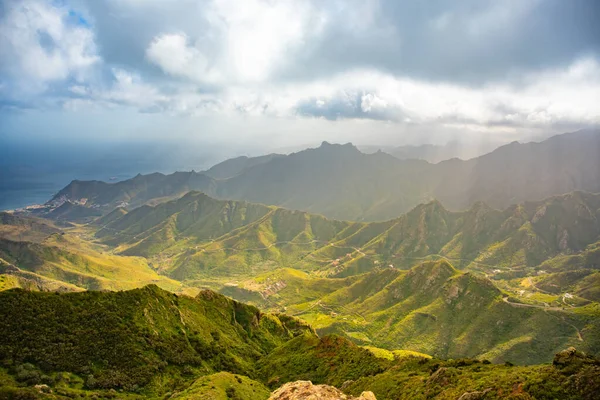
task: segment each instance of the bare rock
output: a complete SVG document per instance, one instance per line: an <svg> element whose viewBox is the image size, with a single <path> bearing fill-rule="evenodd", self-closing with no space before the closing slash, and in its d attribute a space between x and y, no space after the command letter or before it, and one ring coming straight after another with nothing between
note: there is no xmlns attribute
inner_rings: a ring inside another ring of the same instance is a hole
<svg viewBox="0 0 600 400"><path fill-rule="evenodd" d="M326 385L314 385L309 381L298 381L285 384L271 394L269 400L376 400L375 395L371 392L364 392L358 397L348 396L338 389L334 387Z"/></svg>
<svg viewBox="0 0 600 400"><path fill-rule="evenodd" d="M481 400L485 399L486 395L493 389L488 388L483 391L466 392L461 395L458 400Z"/></svg>
<svg viewBox="0 0 600 400"><path fill-rule="evenodd" d="M600 362L593 357L585 354L585 353L578 351L573 347L569 347L569 348L560 352L556 354L553 360L553 365L558 368L573 367L579 367L583 365L589 364L593 364L598 365Z"/></svg>
<svg viewBox="0 0 600 400"><path fill-rule="evenodd" d="M450 380L451 376L447 368L444 367L440 367L428 378L427 383L429 385L437 385L444 386L448 384Z"/></svg>

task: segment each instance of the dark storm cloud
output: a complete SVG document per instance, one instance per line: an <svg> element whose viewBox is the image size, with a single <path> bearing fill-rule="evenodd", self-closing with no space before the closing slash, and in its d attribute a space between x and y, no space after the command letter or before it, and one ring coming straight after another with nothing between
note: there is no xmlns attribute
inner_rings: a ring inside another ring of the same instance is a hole
<svg viewBox="0 0 600 400"><path fill-rule="evenodd" d="M448 0L426 1L405 1L387 0L380 2L376 15L376 30L354 35L347 32L343 20L328 25L320 40L300 53L294 68L281 72L281 79L297 77L312 79L316 75L333 74L350 66L373 68L418 79L452 81L477 84L492 80L510 79L513 73L566 66L579 56L599 56L600 50L600 0L552 0L540 1L522 0L510 1L482 0L452 1Z"/></svg>

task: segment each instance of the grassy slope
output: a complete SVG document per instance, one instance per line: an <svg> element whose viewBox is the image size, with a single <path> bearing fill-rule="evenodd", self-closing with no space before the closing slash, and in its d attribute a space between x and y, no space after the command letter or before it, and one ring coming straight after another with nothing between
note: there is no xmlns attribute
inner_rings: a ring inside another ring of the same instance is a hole
<svg viewBox="0 0 600 400"><path fill-rule="evenodd" d="M600 309L596 303L579 308L549 309L510 304L503 299L504 294L488 280L469 273L461 273L445 261L421 264L408 271L386 268L349 280L331 279L328 286L324 286L322 278L289 279L283 274L261 286L259 280L241 287L227 287L223 289L228 295L241 296L275 310L282 309L307 321L323 333L337 333L351 338L359 343L370 344L388 349L406 349L442 357L485 357L498 362L538 363L548 361L559 349L573 345L594 353L598 351L600 343L595 336L599 330ZM330 294L318 295L318 288L328 287ZM256 292L249 289L257 290L263 295L256 300L249 295ZM282 288L266 296L266 289ZM343 286L332 292L335 284Z"/></svg>
<svg viewBox="0 0 600 400"><path fill-rule="evenodd" d="M395 220L372 224L340 222L302 212L232 201L219 201L198 193L191 193L178 200L153 207L145 206L112 220L95 234L122 254L148 257L166 273L179 280L196 279L208 276L235 277L253 275L279 267L288 267L308 271L317 271L326 276L349 276L368 271L379 265L392 265L405 269L427 259L445 259L462 269L467 269L504 279L535 274L537 266L549 259L582 252L600 238L600 195L574 193L510 207L502 211L492 209L478 202L469 211L449 213L438 201L422 205ZM584 268L594 268L594 264L587 263Z"/></svg>
<svg viewBox="0 0 600 400"><path fill-rule="evenodd" d="M94 389L122 388L132 391L143 387L151 393L164 392L183 387L195 375L203 375L222 370L253 376L255 360L300 333L313 334L310 328L291 318L260 313L256 308L238 303L213 292L202 292L196 298L178 297L155 286L149 286L142 289L113 293L90 292L63 294L32 292L13 290L0 293L0 357L6 365L20 365L28 362L37 366L47 373L62 371L71 372L86 377L86 387Z"/></svg>
<svg viewBox="0 0 600 400"><path fill-rule="evenodd" d="M61 294L11 290L0 293L0 363L0 397L54 399L93 396L103 398L224 398L253 399L268 398L267 387L274 388L288 381L303 379L345 387L346 391L357 394L364 390L373 390L379 400L407 398L456 398L463 392L490 388L489 399L517 394L523 398L533 395L537 398L592 399L598 388L598 368L593 360L575 363L568 357L561 368L549 366L515 367L492 365L469 359L442 361L414 355L399 354L392 357L375 356L372 349L364 349L339 336L317 337L311 329L297 320L283 315L264 314L254 307L239 303L210 291L203 291L195 298L174 295L153 286L124 292L92 292ZM32 387L39 383L47 384L52 393L45 394Z"/></svg>
<svg viewBox="0 0 600 400"><path fill-rule="evenodd" d="M244 376L237 375L226 372L221 372L203 377L196 380L190 387L170 398L184 400L188 399L203 400L227 400L232 398L240 400L265 400L269 398L270 394L270 390L261 383Z"/></svg>
<svg viewBox="0 0 600 400"><path fill-rule="evenodd" d="M117 256L99 252L87 247L80 247L68 242L63 236L58 235L47 239L45 243L15 242L0 238L0 257L24 272L30 272L47 279L61 281L80 288L95 290L117 290L136 288L152 282L174 291L180 287L179 283L158 274L150 268L144 258Z"/></svg>

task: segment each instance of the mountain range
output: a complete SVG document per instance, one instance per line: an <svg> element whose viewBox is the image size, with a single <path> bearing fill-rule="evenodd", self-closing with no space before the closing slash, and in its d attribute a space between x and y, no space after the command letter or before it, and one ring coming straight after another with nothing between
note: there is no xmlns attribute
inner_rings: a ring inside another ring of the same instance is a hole
<svg viewBox="0 0 600 400"><path fill-rule="evenodd" d="M212 168L205 173L191 172L179 172L169 175L157 174L139 175L129 180L113 183L94 181L73 181L49 201L49 206L60 204L66 200L108 212L118 206L132 208L148 203L152 204L181 196L191 190L198 190L217 198L249 201L311 212L338 219L371 221L391 219L424 202L436 199L452 210L463 210L480 200L495 208L504 208L515 203L538 200L576 190L600 193L600 134L596 129L555 136L540 143L511 143L479 157L468 160L453 159L433 164L420 160L401 160L385 153L364 154L351 144L337 145L324 142L319 148L306 150L291 154L229 160Z"/></svg>
<svg viewBox="0 0 600 400"><path fill-rule="evenodd" d="M423 160L397 158L382 152L364 154L351 144L328 144L287 155L276 154L229 159L203 172L140 175L122 182L73 181L45 205L0 214L0 398L172 398L263 399L301 389L304 380L335 386L348 395L382 399L594 398L598 391L600 340L600 154L600 133L593 130L556 136L540 143L513 143L471 160L452 159L433 164Z"/></svg>
<svg viewBox="0 0 600 400"><path fill-rule="evenodd" d="M369 271L377 266L393 265L400 268L407 268L427 258L443 258L464 269L486 273L489 277L516 278L540 270L542 264L555 257L580 257L588 252L592 258L597 252L595 245L600 239L600 194L576 192L536 202L528 202L497 210L479 202L466 211L452 213L436 201L418 206L406 214L390 221L369 223L331 220L322 216L252 203L218 200L199 192L191 192L178 199L153 206L143 206L129 212L120 208L97 220L95 236L103 243L114 247L118 254L151 258L168 253L169 261L157 261L160 270L180 279L192 279L207 273L213 276L234 276L260 264L266 269L272 269L269 264L306 271L319 271L325 276L345 277Z"/></svg>
<svg viewBox="0 0 600 400"><path fill-rule="evenodd" d="M44 288L45 283L56 290L57 282L63 282L62 290L128 289L152 283L177 292L195 294L198 287L208 287L273 312L288 312L302 317L322 333L337 333L358 343L391 349L400 348L443 357L486 357L497 362L508 360L521 363L543 362L561 349L573 345L595 352L598 334L598 282L600 278L600 194L577 192L496 210L479 201L465 212L449 212L437 200L420 206L391 221L366 223L332 220L322 216L265 205L212 198L201 192L189 192L181 198L133 209L118 208L87 225L78 225L55 232L56 226L42 220L11 215L4 226L5 238L0 240L0 257L5 264L4 287L19 286ZM14 232L34 238L29 242L16 240ZM33 241L40 224L47 233ZM488 330L484 339L478 333Z"/></svg>
<svg viewBox="0 0 600 400"><path fill-rule="evenodd" d="M490 144L483 144L475 145L468 143L462 143L458 141L451 141L444 145L423 144L419 145L387 146L357 146L361 151L367 153L373 153L378 151L382 151L399 159L415 159L424 160L431 163L437 163L454 158L465 160L477 157L492 151L497 147Z"/></svg>

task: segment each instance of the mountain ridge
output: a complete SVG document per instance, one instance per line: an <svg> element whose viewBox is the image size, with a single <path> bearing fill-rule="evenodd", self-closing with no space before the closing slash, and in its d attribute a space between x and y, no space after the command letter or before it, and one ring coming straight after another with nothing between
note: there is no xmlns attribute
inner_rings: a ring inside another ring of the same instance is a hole
<svg viewBox="0 0 600 400"><path fill-rule="evenodd" d="M337 335L318 337L310 327L299 320L282 314L269 314L211 291L203 291L194 297L176 295L151 285L143 288L121 292L87 292L64 294L30 292L18 289L0 292L0 374L3 384L0 388L0 396L10 398L54 399L80 397L117 398L236 398L242 400L268 399L269 392L291 381L307 380L340 388L348 395L358 396L368 390L367 399L426 399L434 394L441 399L455 399L462 394L483 390L493 398L504 398L518 387L518 395L538 398L593 399L598 390L597 377L600 361L572 348L555 354L553 365L523 366L500 365L477 359L442 360L398 353L391 358L375 356L374 348L364 349ZM330 389L341 396L341 391Z"/></svg>
<svg viewBox="0 0 600 400"><path fill-rule="evenodd" d="M150 174L111 184L95 182L74 181L62 190L50 201L49 206L65 200L78 201L83 199L108 211L117 206L137 206L149 202L158 202L178 197L190 190L201 190L214 197L249 201L318 213L336 219L373 221L393 218L419 204L435 197L451 210L462 210L481 200L496 208L503 208L515 203L540 200L547 197L577 190L600 192L600 162L597 155L600 151L600 134L592 129L554 136L541 142L514 143L503 146L487 154L466 161L455 159L432 164L422 160L400 160L384 153L364 154L351 144L342 145L326 144L285 156L265 156L252 165L235 168L234 176L216 180L203 173L179 172L170 175Z"/></svg>

